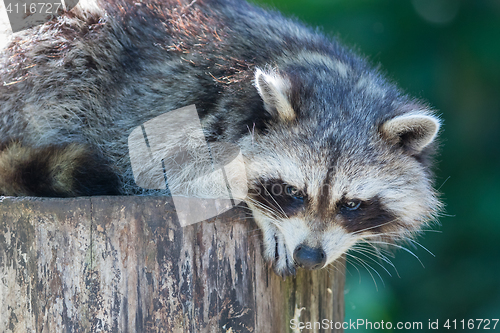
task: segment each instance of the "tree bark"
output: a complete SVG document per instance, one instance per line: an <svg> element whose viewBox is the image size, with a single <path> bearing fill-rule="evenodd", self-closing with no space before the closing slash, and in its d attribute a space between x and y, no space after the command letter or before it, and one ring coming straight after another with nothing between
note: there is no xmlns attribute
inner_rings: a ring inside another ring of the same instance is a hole
<svg viewBox="0 0 500 333"><path fill-rule="evenodd" d="M344 281L343 259L327 269L316 271L298 270L297 276L284 281L274 274L262 258L260 232L244 207L239 207L213 219L185 227L180 226L170 199L162 197L96 197L61 199L20 198L0 198L0 332L266 332L302 332L291 325L291 319L306 323L323 321L342 322L344 315L343 293ZM320 329L303 330L303 332L338 332L342 330Z"/></svg>

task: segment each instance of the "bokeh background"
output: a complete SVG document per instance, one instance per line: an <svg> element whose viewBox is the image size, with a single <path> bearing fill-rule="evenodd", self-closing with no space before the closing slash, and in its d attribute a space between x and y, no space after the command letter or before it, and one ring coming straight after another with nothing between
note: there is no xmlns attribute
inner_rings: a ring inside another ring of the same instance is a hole
<svg viewBox="0 0 500 333"><path fill-rule="evenodd" d="M384 265L391 275L374 262L367 261L379 273L370 272L358 264L356 268L348 264L346 296L346 319L365 319L371 321L422 321L425 332L429 320L439 319L441 331L455 331L441 328L445 320L500 318L500 18L500 1L496 0L296 0L254 0L259 3L300 19L313 26L320 26L326 34L339 37L341 41L368 57L373 64L380 64L387 75L409 93L429 101L444 119L444 127L441 136L443 146L438 157L437 182L446 206L445 216L440 217L440 224L432 228L435 232L427 232L419 240L420 244L433 253L435 257L419 246L408 248L417 255L422 263L405 251L397 251L393 262L399 274L389 265ZM500 323L495 330L500 331Z"/></svg>

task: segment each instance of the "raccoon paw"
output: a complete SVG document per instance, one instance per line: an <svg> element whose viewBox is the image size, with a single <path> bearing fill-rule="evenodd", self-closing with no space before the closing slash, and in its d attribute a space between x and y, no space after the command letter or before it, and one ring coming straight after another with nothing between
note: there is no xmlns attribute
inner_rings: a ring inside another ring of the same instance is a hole
<svg viewBox="0 0 500 333"><path fill-rule="evenodd" d="M287 276L293 276L296 274L296 270L294 260L288 255L285 243L283 237L281 233L275 233L274 236L274 257L272 260L272 265L273 269L277 275L282 277L284 281Z"/></svg>

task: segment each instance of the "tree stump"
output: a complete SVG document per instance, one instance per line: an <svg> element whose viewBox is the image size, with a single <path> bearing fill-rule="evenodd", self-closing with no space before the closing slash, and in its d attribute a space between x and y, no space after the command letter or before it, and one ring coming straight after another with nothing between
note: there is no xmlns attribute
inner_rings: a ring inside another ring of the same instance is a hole
<svg viewBox="0 0 500 333"><path fill-rule="evenodd" d="M343 261L320 271L298 270L297 276L284 281L273 273L261 257L261 234L244 207L239 207L213 219L185 227L180 226L170 199L163 197L94 197L61 199L0 197L0 332L234 332L302 332L291 324L292 319L302 322L343 321L344 308L343 299L344 275ZM304 332L329 332L334 330L320 328Z"/></svg>

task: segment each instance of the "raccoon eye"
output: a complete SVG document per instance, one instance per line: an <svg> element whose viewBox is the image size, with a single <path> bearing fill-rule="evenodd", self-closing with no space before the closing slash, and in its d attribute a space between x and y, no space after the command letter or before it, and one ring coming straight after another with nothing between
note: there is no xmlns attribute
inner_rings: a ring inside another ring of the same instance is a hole
<svg viewBox="0 0 500 333"><path fill-rule="evenodd" d="M352 200L348 201L343 204L343 208L344 208L349 211L353 211L358 209L360 207L361 203L361 201L359 200Z"/></svg>
<svg viewBox="0 0 500 333"><path fill-rule="evenodd" d="M304 199L303 193L296 187L292 186L286 186L286 191L287 195L288 195L296 199Z"/></svg>

